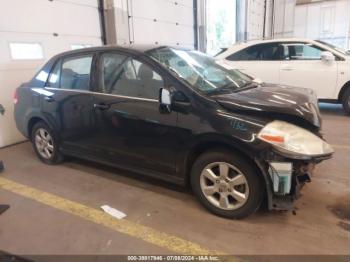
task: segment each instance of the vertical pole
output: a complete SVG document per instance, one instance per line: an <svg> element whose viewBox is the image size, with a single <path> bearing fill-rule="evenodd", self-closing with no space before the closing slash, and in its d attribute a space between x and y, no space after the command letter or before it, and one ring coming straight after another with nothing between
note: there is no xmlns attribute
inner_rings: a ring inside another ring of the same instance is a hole
<svg viewBox="0 0 350 262"><path fill-rule="evenodd" d="M244 5L242 1L240 0L236 0L236 42L240 42L244 41L244 32L242 19L243 17Z"/></svg>
<svg viewBox="0 0 350 262"><path fill-rule="evenodd" d="M266 22L267 8L267 0L265 0L264 3L264 13L263 28L263 39L267 38L266 37L266 31L265 33L266 29L265 31Z"/></svg>
<svg viewBox="0 0 350 262"><path fill-rule="evenodd" d="M275 0L272 0L272 15L271 30L271 38L274 38L274 31L275 15Z"/></svg>
<svg viewBox="0 0 350 262"><path fill-rule="evenodd" d="M246 0L245 3L245 18L244 23L245 21L244 34L244 41L247 41L248 39L248 23L249 9L248 11L249 7L249 0Z"/></svg>
<svg viewBox="0 0 350 262"><path fill-rule="evenodd" d="M193 0L193 11L194 27L194 46L195 50L198 50L198 4L197 0Z"/></svg>
<svg viewBox="0 0 350 262"><path fill-rule="evenodd" d="M4 115L5 111L4 106L3 108L2 104L0 104L0 115ZM0 173L4 171L4 165L2 160L0 160Z"/></svg>
<svg viewBox="0 0 350 262"><path fill-rule="evenodd" d="M207 24L207 4L208 4L207 0L197 0L197 26L197 44L198 50L202 52L206 52L207 46L207 29L208 31Z"/></svg>
<svg viewBox="0 0 350 262"><path fill-rule="evenodd" d="M100 23L101 34L101 38L103 45L105 45L107 44L106 29L105 9L104 6L104 0L98 0L98 7Z"/></svg>
<svg viewBox="0 0 350 262"><path fill-rule="evenodd" d="M131 25L134 26L133 24L133 23L130 22L131 19L133 19L132 11L133 9L132 4L132 0L130 0L130 2L129 4L129 0L126 0L127 6L128 25L129 42L129 44L133 44L135 39L134 31L134 27L132 29L132 33L131 30Z"/></svg>

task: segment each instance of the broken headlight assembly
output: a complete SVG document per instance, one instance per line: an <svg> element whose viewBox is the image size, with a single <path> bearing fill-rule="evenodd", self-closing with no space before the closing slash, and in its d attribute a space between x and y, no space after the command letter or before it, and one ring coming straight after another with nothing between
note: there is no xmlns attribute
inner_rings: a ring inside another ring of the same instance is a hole
<svg viewBox="0 0 350 262"><path fill-rule="evenodd" d="M258 134L258 138L270 144L277 150L282 153L286 154L292 158L303 159L311 157L323 156L332 154L334 151L331 146L319 137L307 130L292 124L282 121L276 120L266 125Z"/></svg>

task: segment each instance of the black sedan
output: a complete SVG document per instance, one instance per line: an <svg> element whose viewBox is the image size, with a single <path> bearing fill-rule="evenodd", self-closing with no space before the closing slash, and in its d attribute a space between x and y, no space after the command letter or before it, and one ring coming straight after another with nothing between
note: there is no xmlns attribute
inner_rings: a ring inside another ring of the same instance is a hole
<svg viewBox="0 0 350 262"><path fill-rule="evenodd" d="M290 209L304 183L310 181L310 176L316 164L332 156L333 150L320 136L321 121L315 94L310 90L260 83L240 72L217 64L215 60L199 52L166 47L134 46L130 48L114 47L98 47L66 52L53 57L32 80L18 88L15 95L15 117L18 129L32 141L35 152L45 164L58 164L67 156L73 156L98 162L183 185L189 184L200 201L208 210L220 216L231 218L241 218L251 214L266 200L269 209Z"/></svg>

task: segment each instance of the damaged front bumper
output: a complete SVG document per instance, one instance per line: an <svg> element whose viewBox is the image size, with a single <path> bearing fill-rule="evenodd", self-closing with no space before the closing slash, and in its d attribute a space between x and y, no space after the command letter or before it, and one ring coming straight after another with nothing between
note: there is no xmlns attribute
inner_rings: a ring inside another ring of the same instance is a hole
<svg viewBox="0 0 350 262"><path fill-rule="evenodd" d="M294 201L300 197L300 192L304 185L310 182L314 173L316 165L324 160L331 158L333 154L301 159L293 159L279 154L275 152L271 152L265 155L263 160L256 160L257 164L263 171L265 179L267 192L267 204L269 210L294 210Z"/></svg>

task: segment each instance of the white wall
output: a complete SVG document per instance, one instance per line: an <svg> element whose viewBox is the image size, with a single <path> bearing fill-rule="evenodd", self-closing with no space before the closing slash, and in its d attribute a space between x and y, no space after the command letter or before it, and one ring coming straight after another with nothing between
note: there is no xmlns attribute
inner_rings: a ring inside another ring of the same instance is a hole
<svg viewBox="0 0 350 262"><path fill-rule="evenodd" d="M194 28L193 5L193 0L178 0L174 1L168 0L114 0L115 16L116 20L117 42L119 45L140 44L153 44L177 46L192 48L194 47Z"/></svg>
<svg viewBox="0 0 350 262"><path fill-rule="evenodd" d="M350 0L334 0L332 1L328 1L306 4L296 6L295 14L294 35L297 37L305 37L315 39L322 39L344 48L350 49Z"/></svg>
<svg viewBox="0 0 350 262"><path fill-rule="evenodd" d="M5 108L6 112L4 116L0 116L0 147L12 144L20 141L24 139L17 130L13 118L13 104L12 100L14 91L20 84L29 80L43 63L55 54L70 49L72 44L78 44L101 45L100 30L97 0L57 0L53 1L41 0L13 0L9 1L1 1L0 16L0 102ZM43 46L44 58L39 60L31 60L27 61L13 60L10 55L9 42L18 42L39 43ZM52 34L58 33L57 38Z"/></svg>

